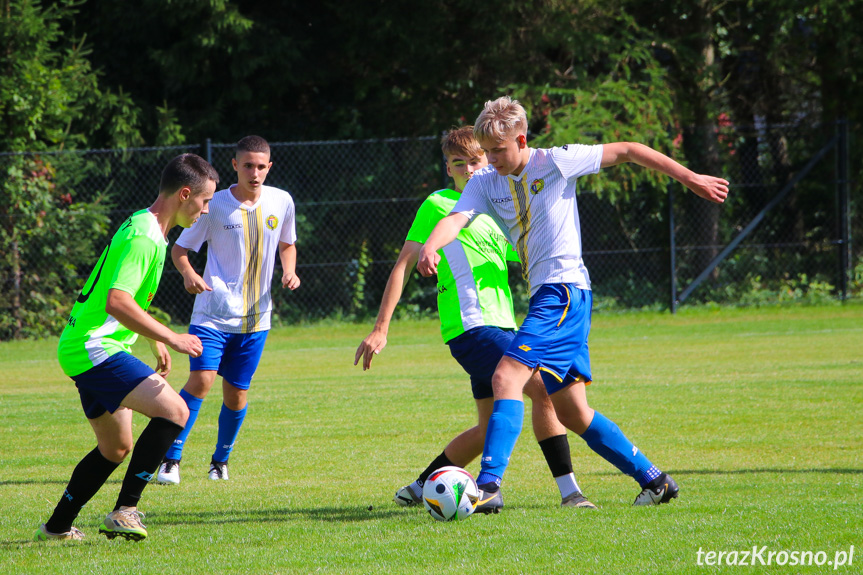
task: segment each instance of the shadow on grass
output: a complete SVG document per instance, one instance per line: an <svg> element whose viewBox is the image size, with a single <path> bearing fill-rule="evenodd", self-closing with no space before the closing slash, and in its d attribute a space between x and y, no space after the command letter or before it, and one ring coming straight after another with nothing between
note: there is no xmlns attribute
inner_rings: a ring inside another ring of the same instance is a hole
<svg viewBox="0 0 863 575"><path fill-rule="evenodd" d="M64 478L48 479L7 480L0 481L0 487L16 485L55 485L66 486L69 482L69 477ZM117 484L122 484L122 478L116 478L114 479L109 479L104 485ZM70 476L71 474L71 468L70 470Z"/></svg>
<svg viewBox="0 0 863 575"><path fill-rule="evenodd" d="M679 475L728 475L769 473L784 474L863 474L863 469L837 468L770 468L736 469L725 470L719 469L676 469L671 468L662 470L674 476ZM601 472L587 472L576 475L595 476L621 476L620 472L612 471L603 471Z"/></svg>
<svg viewBox="0 0 863 575"><path fill-rule="evenodd" d="M191 513L175 512L164 514L152 513L150 517L162 525L187 525L282 522L300 519L325 522L343 522L372 521L392 518L405 512L398 509L377 510L364 507L333 507L307 508L289 508L231 511L190 512Z"/></svg>
<svg viewBox="0 0 863 575"><path fill-rule="evenodd" d="M365 507L325 507L321 508L290 508L250 510L241 512L229 511L192 512L188 513L178 512L159 513L156 509L147 515L153 522L153 526L212 525L254 523L281 523L290 521L307 520L325 522L349 522L381 520L404 514L404 510L396 509L381 510ZM0 549L9 548L19 548L23 545L90 545L102 540L101 536L92 540L88 537L86 541L59 541L37 542L30 539L0 541Z"/></svg>
<svg viewBox="0 0 863 575"><path fill-rule="evenodd" d="M107 540L103 537L91 539L89 537L83 541L36 541L31 539L0 541L0 549L17 549L26 546L48 546L53 548L69 546L70 547L91 546L95 545L101 540Z"/></svg>
<svg viewBox="0 0 863 575"><path fill-rule="evenodd" d="M759 468L755 469L710 470L675 469L667 471L672 474L685 475L725 475L766 473L793 474L863 474L863 469L835 468Z"/></svg>

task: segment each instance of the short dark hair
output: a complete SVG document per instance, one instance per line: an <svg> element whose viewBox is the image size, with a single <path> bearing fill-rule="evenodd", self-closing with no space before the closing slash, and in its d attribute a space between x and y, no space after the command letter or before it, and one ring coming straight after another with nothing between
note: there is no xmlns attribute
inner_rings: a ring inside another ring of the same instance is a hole
<svg viewBox="0 0 863 575"><path fill-rule="evenodd" d="M186 153L175 157L169 162L163 170L160 183L160 194L170 195L185 186L189 187L194 195L205 191L205 186L208 181L219 182L219 176L217 172L208 162L198 155L190 153Z"/></svg>
<svg viewBox="0 0 863 575"><path fill-rule="evenodd" d="M270 154L270 148L268 142L262 137L253 135L249 135L238 141L235 147L235 156L242 152L250 152Z"/></svg>

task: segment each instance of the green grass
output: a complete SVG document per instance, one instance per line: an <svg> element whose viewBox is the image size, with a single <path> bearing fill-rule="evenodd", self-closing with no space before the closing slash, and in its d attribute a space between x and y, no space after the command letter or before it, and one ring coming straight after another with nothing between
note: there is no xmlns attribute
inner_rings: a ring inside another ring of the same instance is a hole
<svg viewBox="0 0 863 575"><path fill-rule="evenodd" d="M591 340L594 380L587 393L592 406L612 418L657 465L672 472L681 487L680 499L658 508L631 508L638 487L569 434L578 482L600 511L560 509L558 492L529 430L522 434L505 480L506 509L499 516L475 516L463 523L439 524L422 511L397 508L390 498L397 487L410 482L455 434L475 422L467 379L440 342L436 322L394 323L389 345L368 373L352 365L354 350L371 326L332 325L274 330L251 391L249 415L231 460L232 481L215 483L205 479L220 405L217 393L207 399L185 453L180 487L149 486L142 503L151 538L138 544L96 535L102 516L112 507L126 466L119 469L75 522L88 535L85 543L30 543L37 525L48 518L76 462L96 444L80 409L74 385L62 375L54 357L55 341L3 343L0 352L0 573L458 573L821 573L834 572L830 566L698 567L697 551L741 551L764 546L773 551L825 551L829 559L855 545L854 563L836 573L860 573L863 557L863 305L791 308L596 315ZM177 356L170 382L179 390L186 378L187 360ZM136 434L147 421L136 415Z"/></svg>

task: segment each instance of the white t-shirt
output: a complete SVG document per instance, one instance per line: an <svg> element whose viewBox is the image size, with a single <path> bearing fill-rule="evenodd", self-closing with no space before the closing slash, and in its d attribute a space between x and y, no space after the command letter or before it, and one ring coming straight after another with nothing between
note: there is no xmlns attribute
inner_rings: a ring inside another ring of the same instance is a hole
<svg viewBox="0 0 863 575"><path fill-rule="evenodd" d="M208 243L207 263L202 278L214 291L206 291L196 296L191 323L229 333L251 333L270 329L272 302L270 291L275 260L280 241L293 245L296 241L295 214L294 202L288 192L268 186L262 186L261 196L255 205L248 207L235 198L231 192L232 187L215 193L209 204L209 213L200 217L195 224L182 232L176 244L197 252L204 243Z"/></svg>
<svg viewBox="0 0 863 575"><path fill-rule="evenodd" d="M476 173L468 182L452 213L461 213L472 219L478 213L486 213L508 234L522 264L522 275L528 281L531 296L542 284L571 283L582 289L590 289L589 275L582 259L582 242L576 196L576 181L578 177L598 172L601 167L603 145L590 146L571 144L549 149L530 149L530 157L522 173L517 176L500 176L491 165Z"/></svg>

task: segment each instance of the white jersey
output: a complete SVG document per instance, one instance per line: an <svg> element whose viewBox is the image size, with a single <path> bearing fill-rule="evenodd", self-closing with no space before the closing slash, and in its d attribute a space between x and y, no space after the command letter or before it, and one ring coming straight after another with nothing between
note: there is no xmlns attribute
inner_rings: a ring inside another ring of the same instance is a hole
<svg viewBox="0 0 863 575"><path fill-rule="evenodd" d="M548 149L531 149L528 162L520 175L499 176L491 165L475 173L468 182L452 213L461 213L472 219L478 213L488 214L502 230L507 232L522 264L522 275L528 282L531 296L542 284L571 283L582 289L590 289L589 275L582 259L582 242L576 196L576 181L578 177L598 172L601 167L603 145L588 146L572 144Z"/></svg>
<svg viewBox="0 0 863 575"><path fill-rule="evenodd" d="M216 193L209 204L209 213L200 217L195 224L182 232L176 243L182 247L198 252L204 243L208 243L207 264L202 278L213 290L196 295L191 324L230 333L251 333L270 329L272 301L270 288L279 241L293 245L296 241L295 212L294 202L288 192L264 185L258 202L252 206L245 205L235 198L231 191L235 186Z"/></svg>

